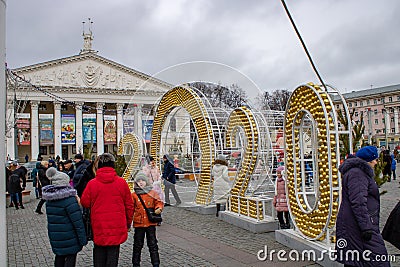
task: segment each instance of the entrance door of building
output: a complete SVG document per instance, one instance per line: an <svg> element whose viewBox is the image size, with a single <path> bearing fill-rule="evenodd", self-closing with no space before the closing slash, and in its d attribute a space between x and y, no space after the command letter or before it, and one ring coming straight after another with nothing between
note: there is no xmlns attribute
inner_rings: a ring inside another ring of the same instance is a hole
<svg viewBox="0 0 400 267"><path fill-rule="evenodd" d="M68 155L68 145L63 145L62 148L62 159L65 160L69 158Z"/></svg>

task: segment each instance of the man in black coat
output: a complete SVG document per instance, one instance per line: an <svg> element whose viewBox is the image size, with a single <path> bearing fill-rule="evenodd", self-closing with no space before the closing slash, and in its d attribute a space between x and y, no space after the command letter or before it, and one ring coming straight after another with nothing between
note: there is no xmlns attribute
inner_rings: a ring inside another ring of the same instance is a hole
<svg viewBox="0 0 400 267"><path fill-rule="evenodd" d="M39 186L39 195L41 198L42 194L42 187L43 187L50 184L50 181L46 175L46 172L49 167L49 165L48 161L42 161L40 166L38 170ZM39 214L43 214L41 210L42 206L44 205L45 201L44 199L41 199L38 204L36 209L35 212Z"/></svg>
<svg viewBox="0 0 400 267"><path fill-rule="evenodd" d="M8 192L10 193L11 201L13 202L16 209L20 209L18 208L24 209L22 197L22 191L25 189L26 185L26 179L27 169L23 166L19 166L17 162L13 162L11 167L11 171L10 175L8 179Z"/></svg>
<svg viewBox="0 0 400 267"><path fill-rule="evenodd" d="M164 178L165 192L165 206L169 206L170 204L169 194L169 190L171 190L174 197L176 201L176 205L180 205L181 201L177 192L175 186L176 181L175 168L173 164L166 154L163 157L164 164L164 168L162 176L163 180Z"/></svg>
<svg viewBox="0 0 400 267"><path fill-rule="evenodd" d="M80 180L83 176L87 167L90 163L88 160L84 160L83 155L81 154L76 154L74 158L75 164L75 170L73 178L73 184L74 188L76 187Z"/></svg>

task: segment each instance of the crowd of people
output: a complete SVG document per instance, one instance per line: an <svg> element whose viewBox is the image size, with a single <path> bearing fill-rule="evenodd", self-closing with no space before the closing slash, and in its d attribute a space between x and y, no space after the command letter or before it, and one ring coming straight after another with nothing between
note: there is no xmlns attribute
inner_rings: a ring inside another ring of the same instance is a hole
<svg viewBox="0 0 400 267"><path fill-rule="evenodd" d="M156 235L156 227L162 223L150 220L149 209L160 215L165 206L170 206L169 190L173 195L178 206L182 203L175 187L176 179L174 163L168 155L163 156L163 169L161 173L153 157L147 156L147 164L133 177L135 182L134 192L130 192L128 185L125 180L118 176L115 170L115 157L111 154L105 153L92 160L87 160L80 154L75 155L74 160L59 161L38 161L31 175L36 198L40 199L35 212L43 215L42 208L45 203L48 223L48 233L52 249L55 255L55 266L75 266L77 253L90 241L94 241L93 256L94 266L118 266L120 245L125 242L132 227L134 228L134 239L132 261L133 266L140 266L141 253L146 237L152 265L159 266L160 260ZM385 163L382 173L389 177L387 181L396 180L396 161L391 153L382 146L380 153L373 145L359 149L355 155L349 155L341 164L339 170L342 175L342 198L336 228L336 239L344 239L349 243L346 248L337 248L339 254L351 249L362 251L368 248L373 255L383 255L387 253L379 227L379 213L380 207L378 187L374 179L374 168L380 156ZM216 217L227 202L232 184L228 174L228 163L224 155L219 155L213 163L212 174L214 186L214 201L216 205ZM276 210L280 229L287 229L291 227L286 190L285 166L281 164L276 168L275 193L273 204ZM7 190L10 195L12 205L17 209L23 209L22 192L26 186L27 169L13 161L7 169ZM368 266L366 262L343 261L344 266ZM90 233L85 218L90 218ZM389 266L386 261L379 266Z"/></svg>

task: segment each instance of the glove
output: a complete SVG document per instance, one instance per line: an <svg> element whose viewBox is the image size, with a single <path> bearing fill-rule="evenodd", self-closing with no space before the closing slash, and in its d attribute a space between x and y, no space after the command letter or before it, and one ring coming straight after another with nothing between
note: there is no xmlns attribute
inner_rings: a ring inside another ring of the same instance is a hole
<svg viewBox="0 0 400 267"><path fill-rule="evenodd" d="M365 241L370 241L372 237L372 235L374 231L372 230L365 230L367 231L363 231L361 234L362 239Z"/></svg>
<svg viewBox="0 0 400 267"><path fill-rule="evenodd" d="M159 214L163 211L159 208L158 208L154 211L155 214Z"/></svg>

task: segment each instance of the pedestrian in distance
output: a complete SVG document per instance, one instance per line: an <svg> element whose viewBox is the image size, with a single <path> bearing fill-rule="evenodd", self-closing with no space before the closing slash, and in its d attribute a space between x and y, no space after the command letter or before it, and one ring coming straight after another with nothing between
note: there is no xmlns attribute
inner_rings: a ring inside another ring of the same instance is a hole
<svg viewBox="0 0 400 267"><path fill-rule="evenodd" d="M144 243L144 238L146 237L151 260L153 267L158 267L160 263L156 234L156 229L157 223L149 221L147 213L140 200L139 195L148 209L153 209L156 214L160 214L163 208L163 204L155 190L152 190L152 187L149 183L147 176L143 172L139 172L134 179L136 183L132 195L134 206L133 210L134 214L133 220L134 232L133 254L132 261L134 267L140 266L141 258L141 253Z"/></svg>
<svg viewBox="0 0 400 267"><path fill-rule="evenodd" d="M163 158L164 163L164 167L162 176L164 183L165 189L164 187L165 193L165 206L170 206L169 190L170 192L170 189L176 201L176 205L180 205L181 201L179 196L175 188L176 180L175 168L172 162L169 158L168 155L164 155Z"/></svg>
<svg viewBox="0 0 400 267"><path fill-rule="evenodd" d="M228 163L224 155L218 155L217 159L215 160L214 165L212 169L212 173L214 190L214 200L216 204L216 216L218 217L221 210L221 206L225 205L227 201L229 193L230 187L228 171Z"/></svg>
<svg viewBox="0 0 400 267"><path fill-rule="evenodd" d="M24 209L23 201L22 196L22 191L25 189L26 185L26 179L27 169L23 166L19 166L17 162L15 160L10 168L11 172L11 173L9 177L8 193L10 193L10 197L12 202L14 203L14 207L18 210L19 208Z"/></svg>
<svg viewBox="0 0 400 267"><path fill-rule="evenodd" d="M36 162L35 168L31 171L31 175L32 183L35 193L36 200L37 199L39 199L39 174L40 162Z"/></svg>
<svg viewBox="0 0 400 267"><path fill-rule="evenodd" d="M95 178L89 181L84 191L80 200L81 204L84 208L91 208L90 216L93 234L94 249L93 250L93 261L95 267L101 266L114 267L118 266L120 244L124 243L127 239L132 222L133 216L133 202L130 190L128 185L124 179L118 176L115 170L115 159L113 155L108 153L104 153L99 156L98 167Z"/></svg>
<svg viewBox="0 0 400 267"><path fill-rule="evenodd" d="M73 178L73 184L74 188L75 188L81 178L82 178L87 167L90 163L88 160L85 160L82 154L76 154L74 158L75 164L75 170Z"/></svg>
<svg viewBox="0 0 400 267"><path fill-rule="evenodd" d="M46 171L46 173L53 183L49 185L42 187L42 197L46 202L47 225L49 238L52 250L55 255L54 267L75 267L77 254L87 243L86 236L83 222L81 209L78 203L76 191L69 184L69 178L67 174L57 171L53 166Z"/></svg>
<svg viewBox="0 0 400 267"><path fill-rule="evenodd" d="M385 267L390 266L389 262L385 261L378 262L370 261L361 257L359 261L353 258L343 256L356 251L359 255L363 255L364 251L369 250L369 259L375 259L378 257L387 257L387 251L382 237L380 233L379 223L380 205L380 199L379 190L374 178L374 168L379 157L377 148L373 146L366 146L357 151L355 157L350 155L338 168L342 175L342 200L336 222L336 251L337 261L347 266L364 266ZM342 245L345 242L346 246Z"/></svg>
<svg viewBox="0 0 400 267"><path fill-rule="evenodd" d="M395 149L392 155L391 153L391 163L392 179L395 180L396 180L396 164L397 164L394 153L396 151Z"/></svg>
<svg viewBox="0 0 400 267"><path fill-rule="evenodd" d="M46 175L46 172L49 167L49 165L48 161L41 161L41 163L38 170L38 181L39 197L41 198L39 202L35 211L35 212L39 214L43 214L42 209L41 211L43 204L44 206L45 201L42 197L42 188L45 186L50 184L50 181Z"/></svg>
<svg viewBox="0 0 400 267"><path fill-rule="evenodd" d="M280 166L276 169L276 173L277 177L275 181L275 195L273 200L273 204L277 212L277 216L279 221L280 227L280 229L290 229L290 221L288 207L287 202L286 189L286 180L284 176L284 170L285 170L284 166Z"/></svg>

